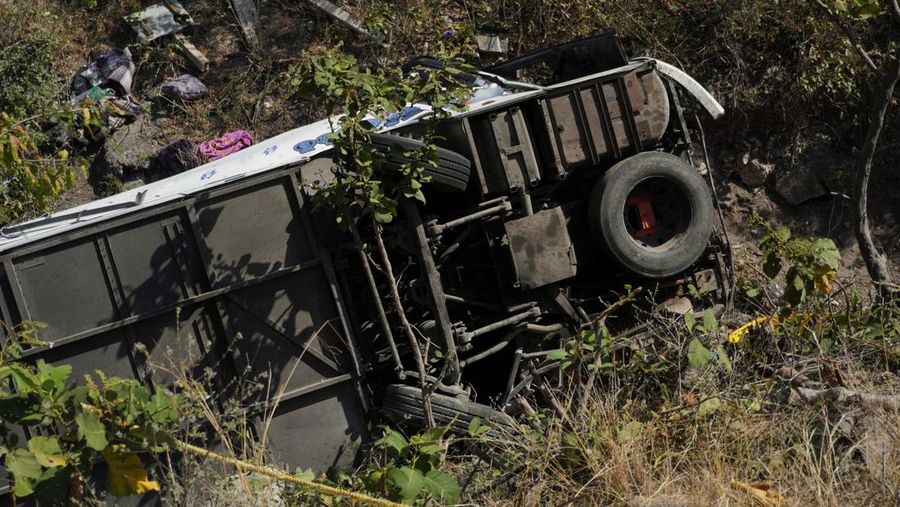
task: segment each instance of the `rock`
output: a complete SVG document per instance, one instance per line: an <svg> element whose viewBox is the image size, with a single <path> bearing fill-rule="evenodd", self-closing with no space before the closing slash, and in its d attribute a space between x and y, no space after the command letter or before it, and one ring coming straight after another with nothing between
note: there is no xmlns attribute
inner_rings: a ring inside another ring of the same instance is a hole
<svg viewBox="0 0 900 507"><path fill-rule="evenodd" d="M816 198L827 194L828 192L823 182L818 168L811 165L797 165L787 172L779 175L776 181L775 191L788 202L795 206Z"/></svg>
<svg viewBox="0 0 900 507"><path fill-rule="evenodd" d="M673 297L661 303L659 307L663 310L675 315L683 315L693 311L693 307L690 299L683 297Z"/></svg>
<svg viewBox="0 0 900 507"><path fill-rule="evenodd" d="M775 188L777 193L792 205L798 205L808 201L828 194L828 189L825 182L833 171L844 163L843 152L840 143L836 144L830 136L822 133L814 133L809 138L801 149L792 168L788 171L778 175Z"/></svg>
<svg viewBox="0 0 900 507"><path fill-rule="evenodd" d="M122 127L108 138L102 150L95 160L91 168L92 176L98 178L113 177L121 181L130 173L149 170L157 154L162 147L158 139L162 137L162 132L149 118L141 116L133 123Z"/></svg>
<svg viewBox="0 0 900 507"><path fill-rule="evenodd" d="M763 163L756 159L750 159L749 154L745 154L743 164L739 167L738 172L741 181L750 188L758 188L763 186L767 180L769 176L774 170L774 165Z"/></svg>
<svg viewBox="0 0 900 507"><path fill-rule="evenodd" d="M193 101L205 96L208 92L207 86L197 78L189 74L185 74L164 84L161 89L162 95L171 100Z"/></svg>

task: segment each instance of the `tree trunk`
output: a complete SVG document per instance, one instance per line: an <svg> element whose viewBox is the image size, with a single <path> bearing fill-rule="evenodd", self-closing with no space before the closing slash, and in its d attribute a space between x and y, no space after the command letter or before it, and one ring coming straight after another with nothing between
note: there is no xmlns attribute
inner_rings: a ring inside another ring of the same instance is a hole
<svg viewBox="0 0 900 507"><path fill-rule="evenodd" d="M893 292L895 286L892 284L886 256L877 249L870 229L868 215L868 190L874 155L894 90L900 77L900 58L894 58L888 63L886 71L879 77L877 88L872 96L868 130L864 144L858 158L855 185L855 231L861 254L866 264L868 272L880 295L886 295Z"/></svg>

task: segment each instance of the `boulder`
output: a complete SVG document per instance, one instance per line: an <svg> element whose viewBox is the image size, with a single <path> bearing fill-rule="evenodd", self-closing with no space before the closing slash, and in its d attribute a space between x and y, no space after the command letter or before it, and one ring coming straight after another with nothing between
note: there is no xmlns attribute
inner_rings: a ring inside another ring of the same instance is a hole
<svg viewBox="0 0 900 507"><path fill-rule="evenodd" d="M742 182L749 188L758 188L764 186L770 174L774 173L774 165L760 162L759 159L751 158L747 152L744 156L738 169L738 174Z"/></svg>
<svg viewBox="0 0 900 507"><path fill-rule="evenodd" d="M795 165L789 170L778 175L775 187L776 192L790 204L797 205L828 194L828 189L824 183L832 167L839 163L840 158L833 148L829 137L821 134L812 136L809 144L798 157Z"/></svg>
<svg viewBox="0 0 900 507"><path fill-rule="evenodd" d="M200 99L208 93L208 89L206 85L197 78L189 74L185 74L164 84L161 89L162 95L171 100L191 101Z"/></svg>
<svg viewBox="0 0 900 507"><path fill-rule="evenodd" d="M125 176L135 172L144 172L150 169L157 154L163 145L159 140L162 136L162 132L146 115L136 119L134 123L123 126L109 137L100 153L94 161L91 170L93 178L103 179L113 177L121 181L126 179Z"/></svg>
<svg viewBox="0 0 900 507"><path fill-rule="evenodd" d="M796 206L811 200L828 194L828 190L825 185L821 174L818 168L810 165L797 165L787 172L782 174L777 178L775 188L776 192L789 203Z"/></svg>

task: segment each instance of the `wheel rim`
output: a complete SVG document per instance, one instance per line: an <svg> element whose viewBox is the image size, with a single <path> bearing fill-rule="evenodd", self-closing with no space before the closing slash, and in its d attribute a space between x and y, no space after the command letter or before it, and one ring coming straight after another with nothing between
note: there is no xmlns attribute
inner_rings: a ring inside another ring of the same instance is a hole
<svg viewBox="0 0 900 507"><path fill-rule="evenodd" d="M684 239L692 220L692 212L689 197L682 187L672 180L661 177L651 177L641 181L628 194L623 211L624 222L629 235L641 248L652 251L664 251L673 247Z"/></svg>

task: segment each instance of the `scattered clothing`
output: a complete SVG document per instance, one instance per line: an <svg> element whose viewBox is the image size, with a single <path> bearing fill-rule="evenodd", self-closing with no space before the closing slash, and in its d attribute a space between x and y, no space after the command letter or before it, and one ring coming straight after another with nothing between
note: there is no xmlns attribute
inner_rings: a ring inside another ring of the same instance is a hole
<svg viewBox="0 0 900 507"><path fill-rule="evenodd" d="M188 74L184 74L164 84L161 90L162 95L171 100L176 100L191 101L196 100L204 96L208 93L208 89L206 85L193 75Z"/></svg>
<svg viewBox="0 0 900 507"><path fill-rule="evenodd" d="M201 157L208 162L216 160L237 152L254 144L253 134L245 130L237 130L225 134L220 137L206 141L197 146L197 150Z"/></svg>
<svg viewBox="0 0 900 507"><path fill-rule="evenodd" d="M107 110L111 113L120 117L135 117L143 112L143 107L130 95L119 98L113 98L109 99Z"/></svg>
<svg viewBox="0 0 900 507"><path fill-rule="evenodd" d="M73 78L71 103L76 110L85 105L95 106L103 115L107 128L114 130L122 126L127 122L143 112L143 107L131 94L135 68L130 50L126 49L113 49L104 52L96 49L91 51L91 62L79 70Z"/></svg>
<svg viewBox="0 0 900 507"><path fill-rule="evenodd" d="M130 50L126 49L114 49L104 52L95 49L91 53L91 63L81 68L73 78L72 89L73 94L78 95L96 86L105 89L112 89L118 97L131 93L135 68Z"/></svg>

